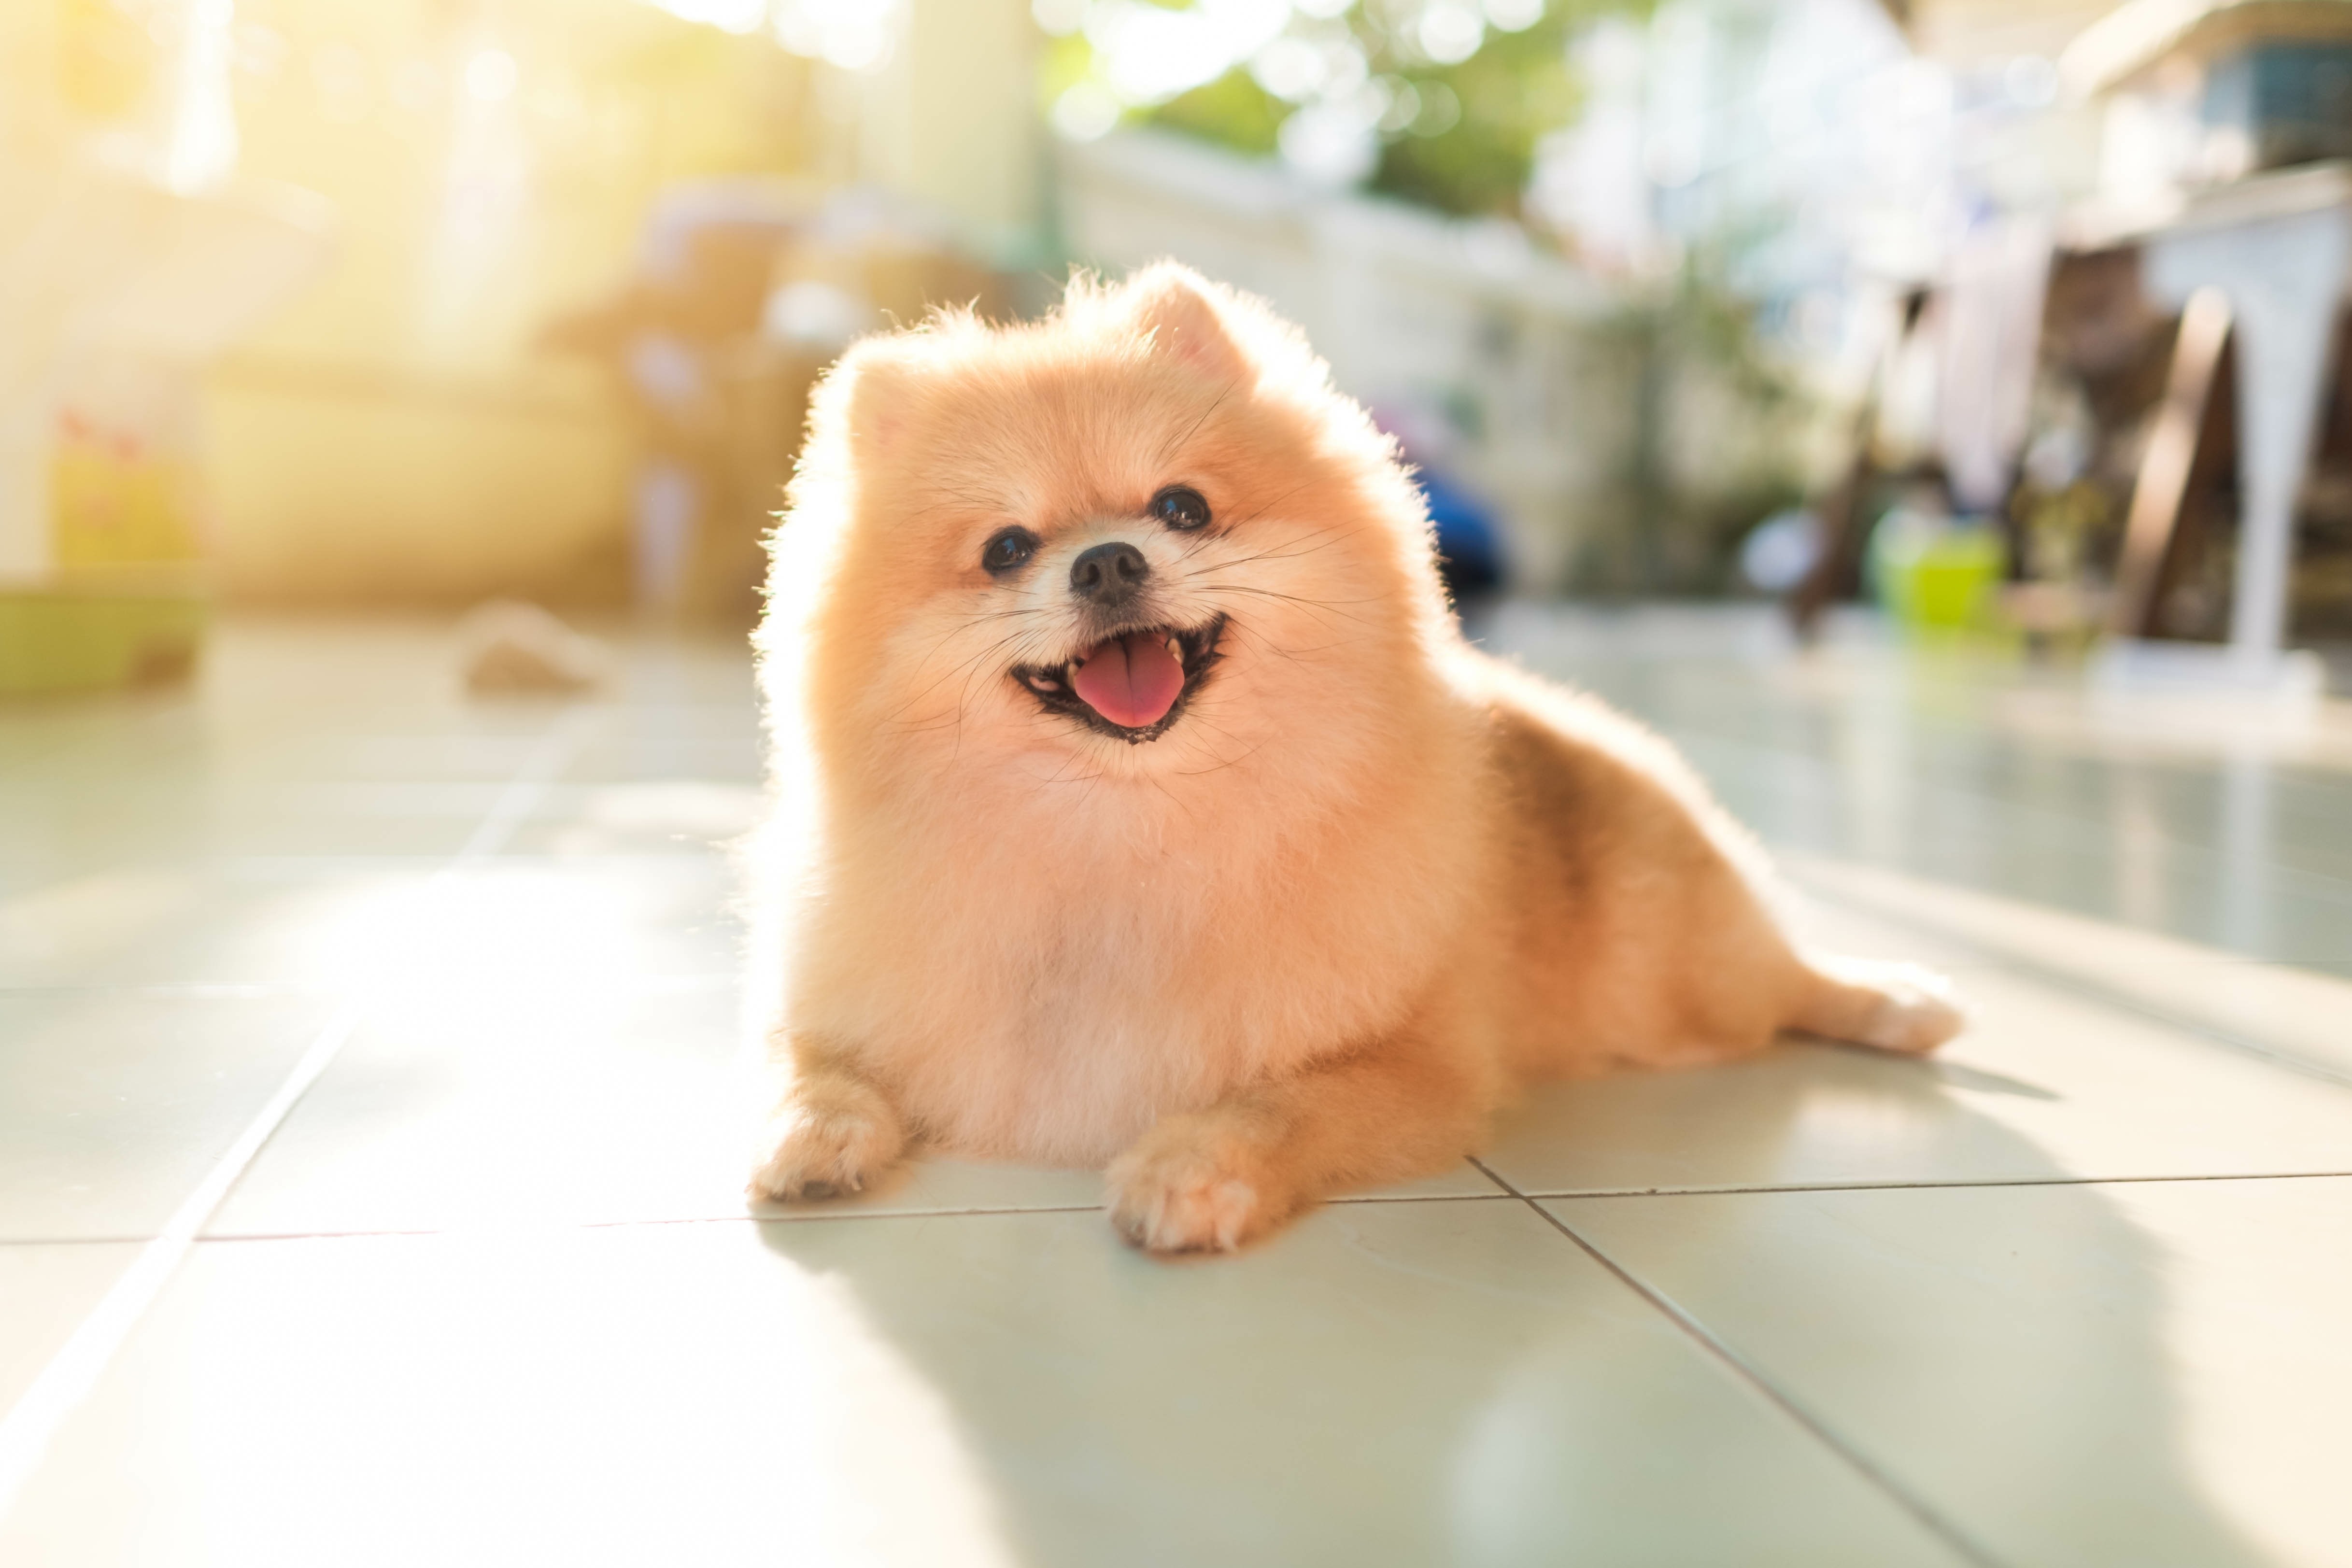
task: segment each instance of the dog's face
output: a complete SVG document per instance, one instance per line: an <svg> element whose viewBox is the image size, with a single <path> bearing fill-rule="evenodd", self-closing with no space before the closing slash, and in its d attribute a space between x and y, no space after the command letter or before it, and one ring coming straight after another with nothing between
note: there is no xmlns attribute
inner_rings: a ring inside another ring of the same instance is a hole
<svg viewBox="0 0 2352 1568"><path fill-rule="evenodd" d="M860 346L822 392L793 513L779 533L778 600L807 591L807 716L822 751L922 776L1012 763L1031 782L1194 779L1260 758L1331 758L1401 717L1391 712L1444 613L1419 499L1358 407L1329 391L1322 366L1273 318L1174 267L1160 267L1113 290L1079 286L1052 319L1004 330L952 320ZM794 528L839 529L824 561L790 552Z"/></svg>

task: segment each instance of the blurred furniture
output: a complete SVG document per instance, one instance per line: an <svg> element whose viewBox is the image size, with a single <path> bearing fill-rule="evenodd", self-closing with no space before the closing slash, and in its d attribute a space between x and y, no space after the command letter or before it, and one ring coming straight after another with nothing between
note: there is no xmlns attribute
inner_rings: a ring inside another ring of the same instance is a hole
<svg viewBox="0 0 2352 1568"><path fill-rule="evenodd" d="M1874 449L1892 366L1918 326L1927 299L1925 289L1911 289L1880 313L1875 322L1882 337L1850 427L1847 458L1827 492L1813 506L1820 526L1812 561L1782 601L1792 630L1801 642L1810 642L1818 634L1830 604L1855 593L1861 583L1862 555L1871 520L1863 516L1876 472Z"/></svg>
<svg viewBox="0 0 2352 1568"><path fill-rule="evenodd" d="M687 181L663 193L646 217L632 277L600 303L557 317L539 335L542 349L589 356L610 370L633 414L639 440L631 517L631 582L636 606L659 616L747 621L756 615L765 563L764 539L784 501L812 386L827 364L859 334L922 319L934 307L968 306L999 316L1008 304L1004 281L960 248L949 220L927 204L871 187L850 187L821 200L767 182Z"/></svg>
<svg viewBox="0 0 2352 1568"><path fill-rule="evenodd" d="M0 88L14 122L0 131L0 694L103 686L183 673L194 664L204 622L205 498L199 477L198 374L316 269L332 214L307 192L229 180L205 107L200 18L133 40L158 57L131 55L121 79L101 93L76 74L92 41L59 21L89 18L40 5L16 9L0 40Z"/></svg>
<svg viewBox="0 0 2352 1568"><path fill-rule="evenodd" d="M2285 649L2297 506L2313 452L2352 254L2352 172L2337 163L2256 176L2188 196L2160 221L2095 230L2095 244L2137 247L2143 285L2153 302L2185 312L2179 363L2184 397L2198 357L2219 354L2219 338L2227 336L2234 355L2238 540L2226 646L2148 643L2128 634L2108 648L2102 674L2118 684L2194 685L2301 698L2317 695L2325 681L2317 658ZM2140 555L2126 555L2126 571L2149 572L2163 489L2173 469L2186 482L2185 411L2173 411L2169 393L2142 476L2148 508L2135 500ZM2142 597L2140 632L2149 601Z"/></svg>
<svg viewBox="0 0 2352 1568"><path fill-rule="evenodd" d="M2103 100L2108 119L2108 184L2114 196L2149 198L2180 187L2240 179L2255 172L2352 155L2352 8L2339 0L2129 0L2082 31L2060 58L2061 76L2076 99Z"/></svg>
<svg viewBox="0 0 2352 1568"><path fill-rule="evenodd" d="M549 316L604 295L629 271L646 213L663 191L720 169L740 181L795 187L812 179L832 135L814 99L812 67L761 27L738 35L637 0L480 5L428 0L310 0L263 6L236 6L239 47L257 63L235 77L239 168L322 193L341 218L333 265L294 303L205 378L208 476L217 509L222 591L241 601L313 605L464 605L510 595L573 610L625 602L637 422L605 374L531 352L532 335Z"/></svg>
<svg viewBox="0 0 2352 1568"><path fill-rule="evenodd" d="M2022 578L2002 596L2012 622L2037 638L2108 632L2095 671L2101 681L2304 703L2323 688L2318 658L2287 649L2298 606L2298 531L2339 512L2352 522L2352 486L2330 464L2352 454L2340 342L2352 245L2352 163L2319 161L2352 153L2352 5L2301 0L2136 0L2089 29L2066 51L2061 71L2075 93L2107 113L2106 162L2100 195L2064 216L2042 321L2032 443L2049 437L2051 458L2002 501ZM1850 577L1857 500L1875 476L1869 432L1883 424L1888 371L1864 410L1852 473L1829 499L1830 545L1792 605L1801 628ZM1984 475L1970 478L1948 443L1943 457L1971 510L1984 507ZM1984 333L1937 345L1950 403L1949 361ZM1943 315L1966 269L1956 267L1934 302ZM2329 579L2332 560L2304 573L2305 591ZM1898 333L1890 368L1917 333L1915 320ZM2105 526L2128 496L2128 514L2118 536ZM1969 395L1968 406L1998 413L1994 400Z"/></svg>
<svg viewBox="0 0 2352 1568"><path fill-rule="evenodd" d="M2169 559L2174 556L2200 452L2206 448L2223 381L2232 316L2226 294L2210 286L2198 289L2188 300L2175 341L2164 399L2149 433L2126 523L2108 623L2115 636L2144 639L2158 632L2159 597Z"/></svg>

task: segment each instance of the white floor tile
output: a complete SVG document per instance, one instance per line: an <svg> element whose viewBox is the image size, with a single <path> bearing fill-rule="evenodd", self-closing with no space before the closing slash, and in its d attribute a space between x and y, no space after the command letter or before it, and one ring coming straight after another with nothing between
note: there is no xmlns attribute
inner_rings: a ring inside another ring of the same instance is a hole
<svg viewBox="0 0 2352 1568"><path fill-rule="evenodd" d="M127 1242L10 1243L0 1246L0 1414L6 1413L141 1251L141 1243Z"/></svg>
<svg viewBox="0 0 2352 1568"><path fill-rule="evenodd" d="M275 1092L331 1014L329 1004L309 998L245 997L173 998L103 992L0 993L0 1240L144 1238L160 1228Z"/></svg>
<svg viewBox="0 0 2352 1568"><path fill-rule="evenodd" d="M1855 1048L1791 1042L1748 1061L1699 1072L1626 1076L1548 1086L1505 1122L1486 1163L1509 1183L1528 1193L1940 1182L2021 1181L2179 1176L2352 1172L2352 1092L2226 1049L2184 1029L2097 1004L2064 988L1987 968L1959 977L1977 1016L1966 1034L1927 1060L1907 1059Z"/></svg>
<svg viewBox="0 0 2352 1568"><path fill-rule="evenodd" d="M761 1087L740 1048L731 875L720 846L756 812L760 740L740 645L624 639L621 678L590 706L466 699L447 625L230 618L194 692L0 710L0 1399L3 1412L134 1254L231 1141L340 1000L360 1004L364 1024L271 1139L0 1527L0 1562L74 1564L541 1563L1774 1564L2352 1563L2344 1490L2352 1178L2117 1181L2352 1170L2352 1091L2219 1040L2342 1070L2352 974L2352 716L2332 707L2305 737L2250 740L2093 712L2054 678L1837 643L1798 659L1763 620L1676 612L1505 621L1523 645L1676 734L1767 836L1855 857L1796 864L1823 946L1942 967L1978 1004L1976 1027L1930 1062L1800 1043L1726 1070L1548 1088L1500 1128L1490 1163L1671 1305L1663 1312L1473 1166L1327 1207L1240 1259L1157 1264L1121 1247L1099 1210L1100 1176L923 1157L864 1196L748 1215L741 1189ZM569 747L541 789L509 789L557 726ZM460 876L443 868L494 810L503 831Z"/></svg>
<svg viewBox="0 0 2352 1568"><path fill-rule="evenodd" d="M563 981L601 988L623 979L731 972L741 959L731 876L720 858L704 853L575 858L499 857L476 864L454 881L441 874L447 857L291 857L155 864L89 874L0 898L0 988L61 985L270 984L363 995L387 988L473 984L491 969L522 986Z"/></svg>
<svg viewBox="0 0 2352 1568"><path fill-rule="evenodd" d="M1801 885L1888 917L1889 937L1937 946L1964 943L1984 961L1990 956L2105 993L2126 1006L2155 1009L2352 1082L2352 977L2324 968L2309 970L2252 960L2239 954L1978 891L1939 884L1878 868L1806 858L1789 862ZM1867 916L1847 915L1849 925L1868 925Z"/></svg>
<svg viewBox="0 0 2352 1568"><path fill-rule="evenodd" d="M2352 1432L2352 1178L1549 1200L1546 1207L1622 1268L1706 1324L1732 1352L2004 1563L2098 1568L2125 1564L2341 1564L2352 1563L2352 1490L2342 1483Z"/></svg>
<svg viewBox="0 0 2352 1568"><path fill-rule="evenodd" d="M1951 1564L1958 1560L1914 1519L1516 1200L1353 1205L1324 1211L1279 1245L1207 1265L1155 1263L1118 1245L1096 1216L1062 1213L203 1245L0 1530L0 1559L55 1564L408 1565L425 1562L920 1564L1271 1563Z"/></svg>
<svg viewBox="0 0 2352 1568"><path fill-rule="evenodd" d="M767 1085L740 1044L740 1004L731 985L524 987L480 977L467 986L382 1002L286 1122L213 1220L210 1235L276 1236L428 1230L521 1223L592 1224L733 1218L750 1213L744 1191ZM862 1195L755 1210L777 1218L1098 1207L1102 1195L1100 1173L981 1163L923 1153ZM1500 1190L1467 1163L1427 1179L1364 1197L1490 1196Z"/></svg>

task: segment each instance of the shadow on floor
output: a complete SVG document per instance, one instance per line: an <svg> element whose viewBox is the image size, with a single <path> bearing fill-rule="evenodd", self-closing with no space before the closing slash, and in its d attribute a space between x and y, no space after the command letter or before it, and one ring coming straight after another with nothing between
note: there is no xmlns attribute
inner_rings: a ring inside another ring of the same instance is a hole
<svg viewBox="0 0 2352 1568"><path fill-rule="evenodd" d="M1905 1531L1927 1561L1948 1561L1912 1521L1513 1198L1334 1207L1241 1259L1162 1265L1127 1251L1097 1214L1004 1215L932 1225L919 1237L864 1225L767 1224L765 1245L801 1269L845 1282L872 1327L949 1406L1021 1563L1538 1563L1596 1551L1610 1563L1689 1562L1710 1542L1747 1563L1898 1561L1861 1543ZM1612 1223L1646 1233L1627 1268L1707 1320L1706 1301L1741 1304L1710 1330L1818 1421L1979 1550L2011 1561L2219 1564L2264 1561L2208 1498L2176 1441L2179 1404L2168 1381L2162 1251L2092 1186L2040 1186L2032 1233L1979 1239L1956 1265L1948 1236L1830 1236L1847 1254L1806 1297L1802 1262L1773 1251L1786 1234L1753 1223L1753 1195L1607 1198ZM2009 1165L2058 1179L2068 1174L1954 1095L1950 1071L1930 1064L1869 1078L1894 1119L1971 1145L2007 1142ZM1757 1169L1820 1092L1853 1097L1852 1078L1781 1072L1749 1077L1736 1133ZM1837 1231L1839 1193L1827 1201L1808 1223ZM1790 1343L1809 1347L1812 1364L1775 1364Z"/></svg>

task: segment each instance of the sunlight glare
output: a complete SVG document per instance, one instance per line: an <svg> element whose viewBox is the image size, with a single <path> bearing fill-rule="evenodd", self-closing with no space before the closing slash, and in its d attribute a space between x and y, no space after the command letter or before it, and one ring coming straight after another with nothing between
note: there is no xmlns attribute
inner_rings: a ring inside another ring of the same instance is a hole
<svg viewBox="0 0 2352 1568"><path fill-rule="evenodd" d="M743 35L756 31L766 18L769 0L649 0L654 5L682 20L713 26L731 34Z"/></svg>
<svg viewBox="0 0 2352 1568"><path fill-rule="evenodd" d="M501 101L512 94L519 79L519 68L512 55L502 49L490 48L478 52L468 61L465 69L465 80L468 95L481 103Z"/></svg>

